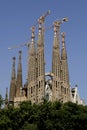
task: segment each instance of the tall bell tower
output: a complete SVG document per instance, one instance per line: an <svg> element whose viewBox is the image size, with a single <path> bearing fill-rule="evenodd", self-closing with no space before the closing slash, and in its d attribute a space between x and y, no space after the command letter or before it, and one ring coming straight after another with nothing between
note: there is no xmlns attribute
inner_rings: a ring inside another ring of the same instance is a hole
<svg viewBox="0 0 87 130"><path fill-rule="evenodd" d="M22 85L22 68L21 57L22 51L19 51L19 56L18 67L17 74L16 87L16 97L20 97L21 96L20 93L21 95Z"/></svg>
<svg viewBox="0 0 87 130"><path fill-rule="evenodd" d="M65 34L63 31L62 36L62 44L61 57L61 96L63 100L63 102L70 101L70 88L69 77L68 64L67 57L67 53L65 43Z"/></svg>
<svg viewBox="0 0 87 130"><path fill-rule="evenodd" d="M60 22L58 25L55 21L54 26L54 36L53 47L53 51L52 55L53 53L52 58L52 72L54 76L53 76L52 91L52 101L55 101L60 99L60 92L61 94L60 89L60 83L61 85L60 78L60 41L59 34L60 26Z"/></svg>
<svg viewBox="0 0 87 130"><path fill-rule="evenodd" d="M67 54L65 44L65 33L62 33L62 48L60 52L60 26L63 22L67 22L69 20L66 18L62 18L64 19L54 22L54 39L53 46L52 61L52 71L53 75L52 88L52 101L58 101L65 102L70 101L70 91L69 76L68 67Z"/></svg>
<svg viewBox="0 0 87 130"><path fill-rule="evenodd" d="M15 62L16 58L14 56L13 59L12 70L12 74L10 84L10 90L9 101L12 102L14 101L14 98L16 95L15 96L16 92L16 75L15 66Z"/></svg>
<svg viewBox="0 0 87 130"><path fill-rule="evenodd" d="M39 24L38 31L39 29L38 35L37 50L37 101L38 103L42 102L43 99L45 94L45 68L44 53L44 21L43 20L45 19L39 19Z"/></svg>
<svg viewBox="0 0 87 130"><path fill-rule="evenodd" d="M35 39L34 31L34 27L32 27L32 31L31 42L29 53L29 58L28 71L28 100L32 101L32 103L35 103L37 98L36 93L36 83L37 85L36 78L36 64L37 66L36 61L36 53L35 42L34 38Z"/></svg>

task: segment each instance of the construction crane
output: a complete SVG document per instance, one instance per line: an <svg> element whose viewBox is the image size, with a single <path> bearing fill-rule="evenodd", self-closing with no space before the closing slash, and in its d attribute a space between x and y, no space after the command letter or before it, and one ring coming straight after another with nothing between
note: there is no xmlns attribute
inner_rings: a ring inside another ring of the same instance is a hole
<svg viewBox="0 0 87 130"><path fill-rule="evenodd" d="M68 22L68 18L67 17L63 18L64 19L54 21L53 25L45 29L44 31L48 31L49 30L55 26L57 27L61 25L59 24L62 24L64 22Z"/></svg>
<svg viewBox="0 0 87 130"><path fill-rule="evenodd" d="M47 15L48 16L50 14L50 10L49 10L43 15L39 17L41 18L39 18L34 26L33 25L31 29L33 32L33 30L38 23L41 22L41 23L44 22L44 21ZM27 42L23 44L22 44L9 47L8 48L9 50L22 47L25 46L27 46L29 49L30 43L31 42Z"/></svg>
<svg viewBox="0 0 87 130"><path fill-rule="evenodd" d="M31 42L27 41L29 42L27 42L23 44L16 45L14 46L8 47L9 50L22 47L25 46L27 46L29 49ZM31 29L32 31L33 34L35 30L34 26L33 25Z"/></svg>
<svg viewBox="0 0 87 130"><path fill-rule="evenodd" d="M61 26L59 25L65 22L68 22L68 18L66 17L60 20L56 20L54 23L54 26Z"/></svg>
<svg viewBox="0 0 87 130"><path fill-rule="evenodd" d="M68 22L68 18L66 17L60 20L56 20L53 25L45 29L44 28L44 32L48 31L49 30L55 26L56 27L60 27L60 23L61 24L64 22ZM21 47L26 46L29 48L30 44L30 42L25 42L27 43L22 44L9 47L8 48L9 50ZM41 16L39 19L40 20L44 21L45 18L49 13L50 15L50 11L47 11L47 13ZM36 25L32 26L31 30L33 31L33 29L35 26ZM40 21L39 20L39 22L40 22Z"/></svg>
<svg viewBox="0 0 87 130"><path fill-rule="evenodd" d="M43 22L44 23L45 18L50 14L50 10L48 10L44 15L40 16L36 23L35 22L34 27L38 25L39 22Z"/></svg>
<svg viewBox="0 0 87 130"><path fill-rule="evenodd" d="M8 46L8 50L9 50L22 47L25 46L29 47L30 45L30 43L28 42L23 44L22 44L9 47Z"/></svg>

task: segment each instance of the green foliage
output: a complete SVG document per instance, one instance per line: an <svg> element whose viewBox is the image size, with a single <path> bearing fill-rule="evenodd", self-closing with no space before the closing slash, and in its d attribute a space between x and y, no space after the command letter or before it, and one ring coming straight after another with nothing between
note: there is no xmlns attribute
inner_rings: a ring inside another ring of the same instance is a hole
<svg viewBox="0 0 87 130"><path fill-rule="evenodd" d="M87 128L87 106L78 105L70 102L63 104L62 104L59 102L53 102L55 103L44 101L44 103L42 104L38 104L38 105L30 103L32 102L27 101L28 102L23 102L20 104L20 108L15 108L11 106L7 109L1 109L0 112L0 130L84 130L82 129L86 130Z"/></svg>
<svg viewBox="0 0 87 130"><path fill-rule="evenodd" d="M33 124L29 124L28 122L25 122L22 128L22 130L38 130L37 125Z"/></svg>
<svg viewBox="0 0 87 130"><path fill-rule="evenodd" d="M0 93L0 110L3 104L3 99L1 95Z"/></svg>

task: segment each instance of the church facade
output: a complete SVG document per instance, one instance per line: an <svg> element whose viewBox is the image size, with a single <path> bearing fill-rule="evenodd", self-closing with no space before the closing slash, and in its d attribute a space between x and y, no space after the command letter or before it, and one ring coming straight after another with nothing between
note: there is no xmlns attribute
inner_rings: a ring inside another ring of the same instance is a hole
<svg viewBox="0 0 87 130"><path fill-rule="evenodd" d="M31 43L29 46L28 68L27 75L27 81L23 86L22 81L22 72L21 53L23 52L19 51L19 59L18 66L17 75L16 77L15 66L15 62L16 58L14 56L13 59L12 70L12 74L10 84L10 88L9 103L15 104L13 105L16 106L21 103L19 102L26 101L30 101L33 103L41 103L45 99L52 102L57 101L63 102L64 103L70 101L71 101L70 86L69 76L68 65L67 54L65 42L65 35L64 31L61 35L62 42L60 43L60 29L61 21L54 22L53 26L54 30L54 36L52 52L52 67L51 72L45 72L45 65L44 46L44 19L42 18L41 17L38 21L38 41L36 44L35 39L35 29L33 26L32 28ZM60 44L63 46L60 48Z"/></svg>

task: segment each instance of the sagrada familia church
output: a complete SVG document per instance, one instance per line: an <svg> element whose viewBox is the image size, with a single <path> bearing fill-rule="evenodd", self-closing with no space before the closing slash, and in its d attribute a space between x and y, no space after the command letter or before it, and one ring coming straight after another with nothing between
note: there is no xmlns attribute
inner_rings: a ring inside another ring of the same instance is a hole
<svg viewBox="0 0 87 130"><path fill-rule="evenodd" d="M52 65L51 72L45 72L45 67L44 40L44 22L45 18L49 13L48 11L45 15L41 16L38 20L38 41L36 44L35 39L35 28L34 26L32 27L31 42L29 45L28 43L29 49L28 63L27 80L26 82L23 86L22 79L22 61L21 63L22 55L22 51L19 51L19 58L18 65L17 74L16 76L15 63L16 58L14 57L13 56L12 71L10 85L9 104L13 104L16 108L20 103L21 102L26 101L30 101L37 104L42 103L45 98L48 101L54 102L55 101L59 101L64 103L70 101L76 102L76 100L75 89L73 89L71 90L69 78L68 62L67 58L67 54L65 42L65 35L64 31L61 35L61 43L60 42L60 26L63 22L67 22L68 19L66 18L61 19L63 20L55 21L54 23L52 27L53 27L54 31L54 36L52 52ZM62 46L63 47L60 47L60 43Z"/></svg>

